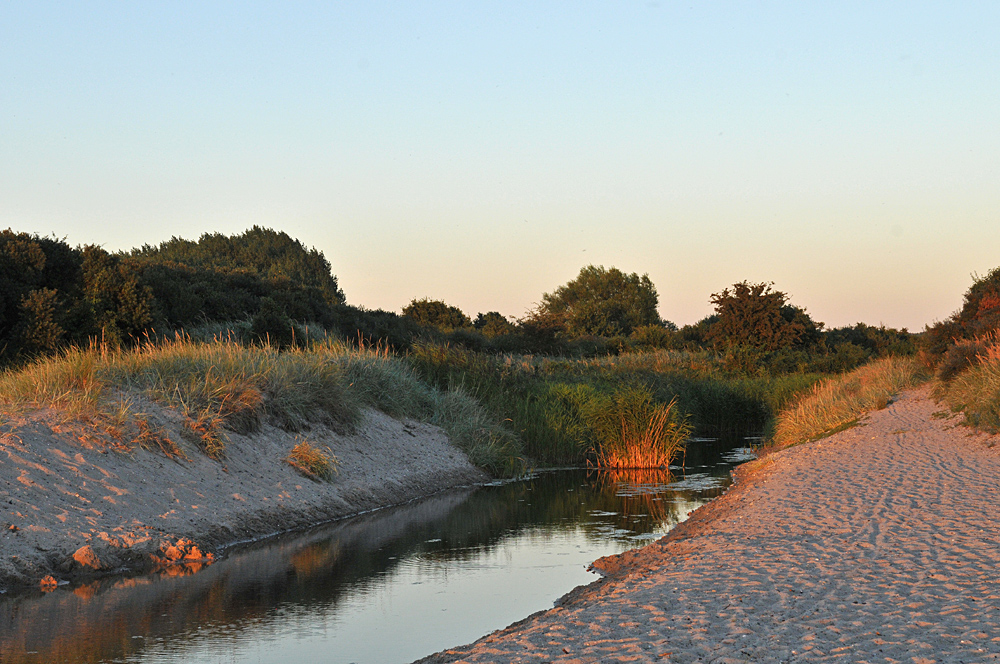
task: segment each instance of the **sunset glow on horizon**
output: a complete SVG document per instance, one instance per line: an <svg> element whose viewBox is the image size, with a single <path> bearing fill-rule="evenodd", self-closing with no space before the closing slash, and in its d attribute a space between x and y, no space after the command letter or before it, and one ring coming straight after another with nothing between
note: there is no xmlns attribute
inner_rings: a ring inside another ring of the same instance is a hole
<svg viewBox="0 0 1000 664"><path fill-rule="evenodd" d="M707 7L682 3L441 3L66 5L5 3L0 21L0 226L120 250L208 232L240 233L254 224L279 230L326 254L350 304L398 311L414 298L441 299L471 314L495 310L517 318L589 263L649 275L659 291L661 316L682 326L711 314L710 295L738 281L770 282L829 328L863 322L917 330L956 311L972 279L1000 265L1000 78L1000 6L993 3L726 3Z"/></svg>

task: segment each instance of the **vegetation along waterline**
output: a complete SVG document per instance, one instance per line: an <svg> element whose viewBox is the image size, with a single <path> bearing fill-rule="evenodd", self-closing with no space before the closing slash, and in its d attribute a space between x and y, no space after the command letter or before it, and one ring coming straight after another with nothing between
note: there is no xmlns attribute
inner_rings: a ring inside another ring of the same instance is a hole
<svg viewBox="0 0 1000 664"><path fill-rule="evenodd" d="M111 432L175 453L175 447L129 415L138 396L180 409L204 452L216 458L225 452L225 430L248 431L266 420L296 431L313 419L349 428L360 405L443 425L480 466L501 474L515 473L529 464L665 465L679 452L687 435L768 432L776 414L796 395L822 379L884 356L912 354L916 345L908 332L864 325L828 330L769 283L741 282L710 296L716 313L682 329L659 317L659 296L649 277L602 266L585 266L573 280L542 295L539 305L518 321L492 311L471 317L452 305L426 297L414 300L398 314L349 305L325 256L282 233L256 227L238 235L206 234L196 241L179 239L114 254L95 247L71 248L60 240L6 231L0 237L0 258L5 263L0 360L16 370L4 379L9 385L40 382L28 375L44 375L67 390L37 388L32 400L56 404L66 412L90 413ZM27 388L13 388L14 400Z"/></svg>
<svg viewBox="0 0 1000 664"><path fill-rule="evenodd" d="M394 417L404 417L440 425L475 464L501 475L514 473L520 456L516 438L487 415L473 399L459 390L439 391L421 381L404 361L383 351L360 348L336 342L316 342L306 349L241 344L231 340L200 342L181 337L174 340L148 343L129 349L112 349L104 345L69 349L0 376L0 400L10 408L52 409L65 418L90 423L95 433L125 453L134 445L155 445L168 454L179 454L177 443L150 429L141 409L145 399L181 412L187 432L207 456L221 460L226 454L226 432L250 433L267 421L289 431L306 431L313 422L348 431L359 422L361 407L372 407Z"/></svg>

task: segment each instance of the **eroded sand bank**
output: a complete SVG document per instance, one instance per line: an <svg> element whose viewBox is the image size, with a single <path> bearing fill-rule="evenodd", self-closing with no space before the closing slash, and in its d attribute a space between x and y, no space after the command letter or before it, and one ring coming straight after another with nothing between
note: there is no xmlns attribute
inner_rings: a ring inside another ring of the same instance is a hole
<svg viewBox="0 0 1000 664"><path fill-rule="evenodd" d="M185 438L178 414L147 404L149 420L182 445L188 460L172 460L161 453L140 449L121 455L82 434L79 425L61 424L42 413L7 421L0 436L0 589L35 583L50 574L56 582L83 576L149 568L153 559L181 558L184 564L203 565L225 545L411 500L443 489L488 479L435 426L409 421L400 422L370 409L355 434L343 435L319 425L298 435L268 425L248 437L232 433L222 462L210 460ZM319 446L328 446L340 462L339 474L330 482L314 482L300 474L283 460L294 445L304 438Z"/></svg>
<svg viewBox="0 0 1000 664"><path fill-rule="evenodd" d="M905 393L885 410L872 414L859 426L818 442L787 449L742 469L730 492L699 510L664 539L643 549L598 561L607 578L568 594L557 606L471 644L426 658L421 662L665 662L774 662L822 660L852 662L975 662L1000 660L1000 446L990 447L1000 439L975 433L942 416L925 388Z"/></svg>

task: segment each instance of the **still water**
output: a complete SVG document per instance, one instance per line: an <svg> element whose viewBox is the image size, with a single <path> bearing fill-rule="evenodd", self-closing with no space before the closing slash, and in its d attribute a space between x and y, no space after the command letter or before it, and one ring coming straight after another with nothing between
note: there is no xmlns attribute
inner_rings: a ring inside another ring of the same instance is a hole
<svg viewBox="0 0 1000 664"><path fill-rule="evenodd" d="M585 567L597 558L642 545L663 535L693 510L726 490L732 465L747 458L738 441L702 440L691 443L683 471L612 473L571 470L542 472L527 480L450 491L422 500L230 551L226 559L203 569L175 567L154 575L103 580L0 600L0 662L283 664L291 662L405 663L448 647L467 643L544 608L573 588L598 578Z"/></svg>

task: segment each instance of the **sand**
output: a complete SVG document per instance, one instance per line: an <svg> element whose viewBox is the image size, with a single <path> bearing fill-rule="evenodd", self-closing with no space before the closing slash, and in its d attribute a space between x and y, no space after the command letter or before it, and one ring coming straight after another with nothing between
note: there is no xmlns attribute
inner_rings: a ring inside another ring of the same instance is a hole
<svg viewBox="0 0 1000 664"><path fill-rule="evenodd" d="M78 423L60 423L57 414L44 412L6 417L0 432L0 591L38 584L48 576L56 583L102 575L145 571L158 564L206 565L218 559L229 545L423 497L448 488L488 480L447 438L440 428L413 421L399 421L369 409L356 432L347 436L320 425L297 435L269 425L247 437L230 433L225 458L220 462L209 459L184 437L181 417L174 412L146 403L144 411L152 424L180 444L188 460L172 460L159 451L140 449L128 454L115 453ZM339 473L331 482L309 480L284 461L292 447L302 439L330 448L339 461Z"/></svg>
<svg viewBox="0 0 1000 664"><path fill-rule="evenodd" d="M976 662L1000 660L1000 448L1000 438L974 433L942 413L925 388L905 393L892 405L863 419L861 425L822 440L777 452L741 468L732 489L653 545L595 563L607 576L566 596L553 607L471 644L426 657L422 662L772 662L805 661L882 662Z"/></svg>

